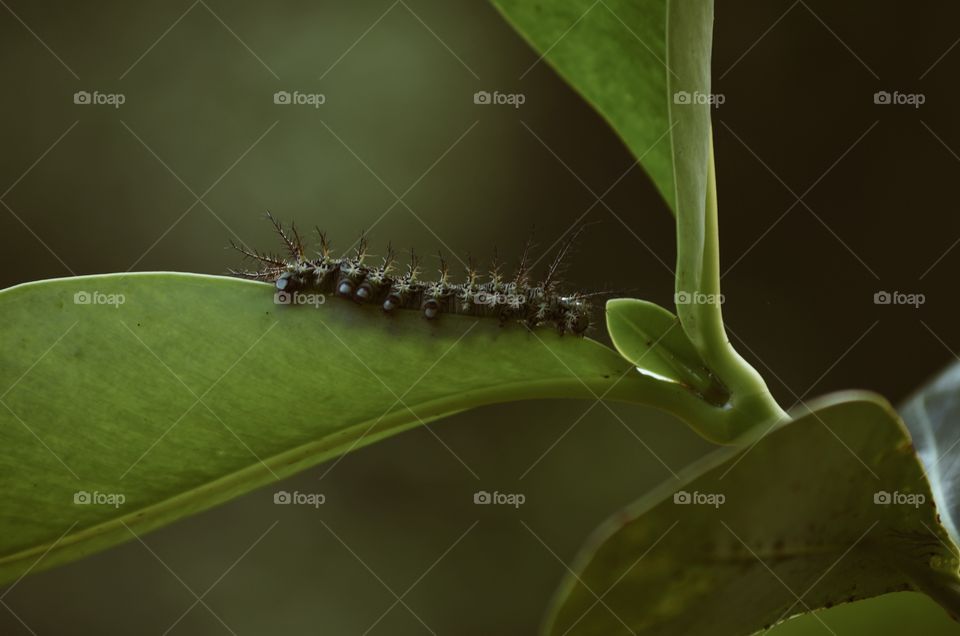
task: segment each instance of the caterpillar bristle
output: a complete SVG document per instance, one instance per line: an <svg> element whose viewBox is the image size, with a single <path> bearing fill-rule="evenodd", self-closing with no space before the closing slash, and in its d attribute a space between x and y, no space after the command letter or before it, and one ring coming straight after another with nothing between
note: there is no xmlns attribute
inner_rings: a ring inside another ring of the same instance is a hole
<svg viewBox="0 0 960 636"><path fill-rule="evenodd" d="M467 258L464 283L451 283L449 266L443 254L439 252L439 278L434 281L421 281L421 260L411 248L409 262L404 272L396 275L396 253L389 243L379 266L365 265L369 245L365 234L361 234L352 257L331 257L331 245L325 233L315 226L320 245L315 258L306 258L302 237L293 223L289 231L268 211L266 215L290 256L285 259L231 243L244 257L260 264L256 271L229 269L230 274L242 278L270 282L281 292L305 290L334 294L361 303L378 303L387 315L399 309L419 310L425 319L434 320L447 313L495 318L502 324L517 322L529 328L552 325L560 333L584 334L590 324L591 307L588 298L605 293L563 293L559 291L561 274L572 245L582 231L582 226L564 238L541 283L532 285L531 254L535 246L532 233L526 242L513 277L505 279L502 262L496 248L484 283L472 256Z"/></svg>
<svg viewBox="0 0 960 636"><path fill-rule="evenodd" d="M468 254L466 259L467 265L465 272L466 280L466 285L473 287L477 282L479 278L479 274L472 256Z"/></svg>
<svg viewBox="0 0 960 636"><path fill-rule="evenodd" d="M491 262L488 277L489 275L490 283L495 289L499 289L502 284L502 263L499 257L499 251L495 246L493 255Z"/></svg>
<svg viewBox="0 0 960 636"><path fill-rule="evenodd" d="M287 265L285 261L276 256L266 253L261 253L256 250L252 250L246 246L238 245L230 239L230 247L239 252L247 259L258 261L265 264L281 268Z"/></svg>
<svg viewBox="0 0 960 636"><path fill-rule="evenodd" d="M438 256L440 264L438 271L440 276L439 283L445 286L448 280L449 274L448 266L443 256L442 252L438 252Z"/></svg>
<svg viewBox="0 0 960 636"><path fill-rule="evenodd" d="M296 256L298 260L302 260L304 256L304 248L302 239L296 227L295 223L291 223L291 230L293 234L293 240L294 248L296 251Z"/></svg>
<svg viewBox="0 0 960 636"><path fill-rule="evenodd" d="M534 246L534 239L533 228L526 241L518 264L514 279L515 284L525 286L529 285L530 263L530 253Z"/></svg>
<svg viewBox="0 0 960 636"><path fill-rule="evenodd" d="M280 221L273 216L269 211L266 211L266 216L273 226L275 231L281 238L292 258L299 260L303 260L303 247L302 242L294 224L291 227L295 238L291 238L284 229Z"/></svg>
<svg viewBox="0 0 960 636"><path fill-rule="evenodd" d="M548 268L547 274L543 282L543 286L548 290L557 288L566 266L566 259L572 247L577 241L587 225L580 225L566 236L562 240L554 259Z"/></svg>
<svg viewBox="0 0 960 636"><path fill-rule="evenodd" d="M355 259L357 263L362 264L367 254L368 244L365 236L362 232L358 241L356 249L356 255Z"/></svg>
<svg viewBox="0 0 960 636"><path fill-rule="evenodd" d="M318 235L319 241L319 248L318 255L325 259L329 258L330 254L330 243L329 243L325 232L321 230L318 226L315 226L315 230Z"/></svg>
<svg viewBox="0 0 960 636"><path fill-rule="evenodd" d="M412 282L416 282L419 276L420 270L420 261L411 247L410 254L410 261L408 265L407 278Z"/></svg>

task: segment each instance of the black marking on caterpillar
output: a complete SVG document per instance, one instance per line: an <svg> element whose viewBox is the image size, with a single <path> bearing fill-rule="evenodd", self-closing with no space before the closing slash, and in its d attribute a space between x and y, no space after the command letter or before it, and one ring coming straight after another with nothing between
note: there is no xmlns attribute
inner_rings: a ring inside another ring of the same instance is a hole
<svg viewBox="0 0 960 636"><path fill-rule="evenodd" d="M486 281L481 282L481 276L470 258L464 282L451 282L447 265L441 254L439 276L435 281L422 281L420 260L412 252L409 264L404 268L397 267L395 251L389 246L381 261L374 265L367 265L367 240L362 236L353 254L338 258L331 255L330 244L324 232L316 228L320 247L313 258L307 255L301 235L292 223L289 232L268 211L267 216L284 245L287 254L286 258L236 245L231 240L231 246L257 265L257 270L230 270L231 274L242 278L273 283L279 292L313 291L335 295L361 303L378 304L387 315L399 310L419 310L426 319L435 320L445 313L498 319L501 325L516 321L530 328L553 325L561 335L568 332L582 336L590 325L592 308L589 298L592 294L560 292L560 281L564 259L582 228L574 232L562 243L543 280L537 283L531 282L530 255L532 243L528 240L513 278L504 277L499 259L495 255Z"/></svg>

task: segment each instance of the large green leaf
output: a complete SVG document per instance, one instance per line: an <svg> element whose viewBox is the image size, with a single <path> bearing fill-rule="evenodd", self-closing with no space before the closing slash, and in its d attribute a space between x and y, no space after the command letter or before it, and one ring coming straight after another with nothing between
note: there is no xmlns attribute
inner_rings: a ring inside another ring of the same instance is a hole
<svg viewBox="0 0 960 636"><path fill-rule="evenodd" d="M940 524L929 487L902 422L883 399L866 393L847 393L821 400L806 414L763 437L747 449L725 449L686 470L680 479L652 492L606 523L594 536L558 595L547 632L560 635L671 634L734 636L749 634L801 612L898 590L917 589L926 592L955 615L960 614L960 583L957 550Z"/></svg>
<svg viewBox="0 0 960 636"><path fill-rule="evenodd" d="M128 274L72 278L27 284L0 291L0 470L3 494L0 505L0 582L89 553L208 507L316 463L432 419L478 405L527 398L563 397L606 398L652 403L697 423L709 422L708 406L683 386L640 373L615 352L591 340L500 325L494 320L449 315L432 324L413 311L387 317L375 308L337 299L317 305L275 305L272 286L235 279L185 274ZM121 506L83 504L85 494L104 501L125 498Z"/></svg>

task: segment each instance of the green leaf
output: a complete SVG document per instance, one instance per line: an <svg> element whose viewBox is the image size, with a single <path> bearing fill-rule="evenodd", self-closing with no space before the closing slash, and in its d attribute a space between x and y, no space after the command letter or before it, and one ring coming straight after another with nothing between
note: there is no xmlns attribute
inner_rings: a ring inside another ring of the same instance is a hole
<svg viewBox="0 0 960 636"><path fill-rule="evenodd" d="M955 362L928 384L908 399L899 410L910 432L919 457L923 463L936 500L940 507L944 523L955 543L960 544L960 465L960 375L960 363Z"/></svg>
<svg viewBox="0 0 960 636"><path fill-rule="evenodd" d="M753 633L797 613L898 590L917 589L927 593L957 616L960 611L959 554L938 520L929 487L902 423L884 399L865 393L847 393L820 400L809 413L781 426L746 449L726 448L686 470L680 479L655 490L603 525L577 560L554 605L546 632L559 635L673 634L735 636Z"/></svg>
<svg viewBox="0 0 960 636"><path fill-rule="evenodd" d="M653 404L693 422L709 421L707 406L688 389L638 372L613 351L592 340L501 326L494 320L447 315L435 323L423 320L417 311L385 317L379 309L336 299L317 305L275 305L272 286L235 279L186 274L152 273L82 277L31 283L0 291L0 472L3 478L0 518L0 583L79 557L199 511L317 463L439 417L479 405L528 398L605 398ZM121 505L84 504L84 492L92 498Z"/></svg>
<svg viewBox="0 0 960 636"><path fill-rule="evenodd" d="M640 162L670 207L674 208L676 196L669 139L670 129L667 98L666 43L666 0L570 0L545 2L541 0L491 0L494 4L533 48L605 118Z"/></svg>
<svg viewBox="0 0 960 636"><path fill-rule="evenodd" d="M688 389L714 408L707 419L691 423L692 427L705 438L721 444L742 443L751 435L750 431L764 427L763 423L768 416L766 395L755 396L733 395L724 383L710 370L684 332L677 317L666 310L650 302L633 299L612 299L606 305L607 325L614 345L623 357L637 366L640 371L666 381L670 381Z"/></svg>
<svg viewBox="0 0 960 636"><path fill-rule="evenodd" d="M728 393L706 366L684 332L677 317L656 304L642 300L622 298L608 301L606 305L606 322L614 345L623 357L646 372L687 387L696 392L706 401L717 406L723 406L729 398Z"/></svg>

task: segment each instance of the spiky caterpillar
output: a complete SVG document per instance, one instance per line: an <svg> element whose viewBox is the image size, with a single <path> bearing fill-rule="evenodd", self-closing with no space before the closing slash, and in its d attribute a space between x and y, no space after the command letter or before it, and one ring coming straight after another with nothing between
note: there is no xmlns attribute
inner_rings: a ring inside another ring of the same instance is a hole
<svg viewBox="0 0 960 636"><path fill-rule="evenodd" d="M509 281L502 275L499 263L495 260L486 281L482 282L471 261L463 283L450 282L447 265L441 256L439 278L434 281L421 281L419 261L412 253L409 265L397 274L395 254L389 246L381 262L375 266L366 265L367 243L362 237L352 257L333 257L325 234L318 229L319 250L314 258L307 257L301 235L292 224L289 234L269 212L268 217L289 254L286 259L231 243L232 247L260 266L255 270L231 270L231 274L243 278L273 283L279 292L313 291L340 296L357 302L379 304L387 314L400 310L419 310L427 320L435 320L443 313L496 318L502 323L519 322L531 328L552 324L562 336L567 331L581 336L590 325L591 306L585 294L560 292L558 279L563 260L576 235L572 236L562 244L543 281L531 283L528 257L530 244L525 249L515 275Z"/></svg>

